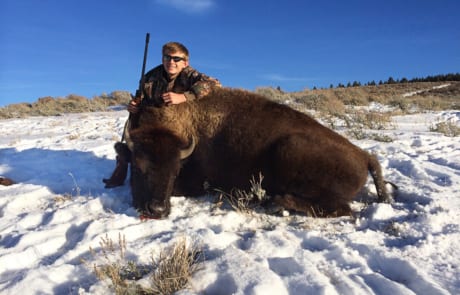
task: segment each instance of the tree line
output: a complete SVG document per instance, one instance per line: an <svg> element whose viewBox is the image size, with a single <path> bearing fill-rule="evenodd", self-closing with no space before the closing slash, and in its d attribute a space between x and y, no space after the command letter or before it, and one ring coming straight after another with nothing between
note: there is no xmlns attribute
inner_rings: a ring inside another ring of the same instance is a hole
<svg viewBox="0 0 460 295"><path fill-rule="evenodd" d="M339 88L358 87L363 85L366 86L372 86L390 84L408 83L423 82L432 82L455 81L460 81L460 73L448 73L450 74L432 75L424 77L419 77L408 79L404 77L399 79L395 79L390 76L386 81L380 80L378 83L374 80L368 82L364 84L358 81L348 82L347 84L339 83L335 86L331 83L329 89L335 88ZM316 90L316 87L312 88Z"/></svg>

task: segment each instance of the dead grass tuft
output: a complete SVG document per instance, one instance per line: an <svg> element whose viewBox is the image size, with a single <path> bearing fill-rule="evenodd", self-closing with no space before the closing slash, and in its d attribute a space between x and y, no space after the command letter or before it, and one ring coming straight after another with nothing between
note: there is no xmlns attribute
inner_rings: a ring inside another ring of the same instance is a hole
<svg viewBox="0 0 460 295"><path fill-rule="evenodd" d="M189 247L185 238L183 238L167 251L162 251L160 254L158 259L153 259L153 265L155 270L151 278L151 288L147 290L148 294L172 294L187 287L192 276L196 271L200 269L200 264L204 259L202 251L198 251L196 247Z"/></svg>
<svg viewBox="0 0 460 295"><path fill-rule="evenodd" d="M455 123L448 121L447 122L443 122L437 123L434 125L430 127L430 131L433 132L438 132L444 135L449 137L453 137L460 136L460 127L458 127Z"/></svg>
<svg viewBox="0 0 460 295"><path fill-rule="evenodd" d="M235 211L246 214L252 214L255 208L260 206L263 202L267 201L268 197L265 191L262 187L263 175L259 173L259 177L257 180L254 176L250 181L250 189L247 191L238 189L234 189L228 193L218 189L215 190L219 193L218 199L218 203L222 204L223 202L227 202Z"/></svg>
<svg viewBox="0 0 460 295"><path fill-rule="evenodd" d="M150 265L141 265L132 260L127 259L126 255L127 251L127 245L125 237L119 233L118 243L114 243L112 239L107 234L99 241L99 248L96 250L90 247L90 252L93 260L98 262L91 263L82 259L82 261L94 274L101 281L107 282L111 290L117 295L134 294L172 294L187 287L194 272L198 271L201 263L204 259L202 252L197 250L197 247L188 245L185 238L181 239L170 248L161 250L157 259L152 255ZM150 277L148 281L150 285L146 286L137 282L150 274Z"/></svg>

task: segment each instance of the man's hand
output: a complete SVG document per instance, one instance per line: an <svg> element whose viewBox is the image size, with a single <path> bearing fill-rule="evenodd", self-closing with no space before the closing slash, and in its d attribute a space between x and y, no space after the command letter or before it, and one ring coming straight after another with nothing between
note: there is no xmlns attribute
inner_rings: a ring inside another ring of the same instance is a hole
<svg viewBox="0 0 460 295"><path fill-rule="evenodd" d="M133 114L137 114L139 112L140 106L139 108L139 103L135 100L134 99L129 102L131 103L129 103L127 108L129 113Z"/></svg>
<svg viewBox="0 0 460 295"><path fill-rule="evenodd" d="M182 103L186 101L186 98L184 94L180 94L172 92L167 92L162 95L163 100L166 105L178 104Z"/></svg>

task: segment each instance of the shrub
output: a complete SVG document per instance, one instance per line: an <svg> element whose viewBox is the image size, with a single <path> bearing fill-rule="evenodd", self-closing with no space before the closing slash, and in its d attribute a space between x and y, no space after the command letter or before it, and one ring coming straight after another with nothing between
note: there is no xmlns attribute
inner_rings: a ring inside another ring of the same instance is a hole
<svg viewBox="0 0 460 295"><path fill-rule="evenodd" d="M456 124L449 121L447 122L443 122L437 123L433 126L430 127L430 131L442 133L444 135L449 137L453 137L460 136L460 128Z"/></svg>
<svg viewBox="0 0 460 295"><path fill-rule="evenodd" d="M142 288L133 280L138 279L144 274L149 271L147 268L141 268L132 261L127 261L125 256L126 252L126 242L125 237L120 234L119 236L118 245L115 245L106 233L105 238L101 238L100 247L97 251L90 247L90 252L95 260L102 260L101 264L91 264L85 260L81 261L90 268L98 279L102 281L109 281L109 287L117 294L139 294Z"/></svg>
<svg viewBox="0 0 460 295"><path fill-rule="evenodd" d="M391 125L391 116L386 113L371 112L363 111L354 111L354 110L341 117L344 121L348 129L347 134L358 140L367 139L371 139L384 142L391 142L392 140L390 137L367 132L366 131L367 129L376 130L383 130L388 129Z"/></svg>
<svg viewBox="0 0 460 295"><path fill-rule="evenodd" d="M267 200L268 196L266 195L265 191L262 187L263 176L259 173L259 179L257 180L253 177L250 181L250 187L249 191L242 190L238 189L234 189L228 193L218 189L215 190L219 193L219 202L225 201L228 202L233 209L239 212L247 214L251 214L256 207L260 206L263 202Z"/></svg>
<svg viewBox="0 0 460 295"><path fill-rule="evenodd" d="M65 97L60 97L54 98L49 96L40 98L34 103L30 104L22 103L9 105L0 109L0 119L11 118L20 118L30 116L53 116L60 115L64 113L76 113L100 111L106 111L108 106L127 104L131 98L129 92L123 91L114 91L109 95L97 96L91 99L87 99L86 97L74 94L71 94Z"/></svg>
<svg viewBox="0 0 460 295"><path fill-rule="evenodd" d="M144 290L149 294L156 294L160 295L167 294L172 294L187 287L192 275L199 269L199 264L204 258L201 251L199 251L195 248L190 248L187 244L186 239L183 239L178 242L168 251L162 251L159 256L159 258L153 260L153 265L155 270L151 277L151 288Z"/></svg>
<svg viewBox="0 0 460 295"><path fill-rule="evenodd" d="M260 87L255 89L255 93L265 97L269 99L277 102L284 103L286 98L286 97L285 93L277 89L270 87Z"/></svg>
<svg viewBox="0 0 460 295"><path fill-rule="evenodd" d="M125 237L120 234L117 245L106 234L105 238L101 238L98 251L90 248L90 252L94 260L100 261L100 264L94 263L92 264L85 260L81 260L87 267L91 269L97 278L102 281L107 281L115 294L172 294L187 287L191 277L199 268L199 264L204 258L201 251L197 250L196 246L188 246L185 238L181 239L171 248L161 250L158 258L151 256L151 265L139 265L135 261L126 259L126 254L127 250ZM143 286L136 281L151 273L149 282L151 286Z"/></svg>

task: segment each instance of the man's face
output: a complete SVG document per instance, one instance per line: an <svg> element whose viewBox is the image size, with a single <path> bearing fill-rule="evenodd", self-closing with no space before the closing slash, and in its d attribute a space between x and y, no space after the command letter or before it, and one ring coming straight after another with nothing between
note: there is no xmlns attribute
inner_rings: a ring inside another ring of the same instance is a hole
<svg viewBox="0 0 460 295"><path fill-rule="evenodd" d="M180 73L183 69L189 65L189 63L184 54L180 52L169 52L165 54L164 53L162 60L165 71L167 72L170 77L174 77Z"/></svg>

